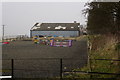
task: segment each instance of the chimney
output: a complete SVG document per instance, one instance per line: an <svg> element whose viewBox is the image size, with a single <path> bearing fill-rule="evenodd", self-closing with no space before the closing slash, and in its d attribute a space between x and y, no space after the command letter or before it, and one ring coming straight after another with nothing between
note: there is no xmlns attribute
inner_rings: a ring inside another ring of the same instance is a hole
<svg viewBox="0 0 120 80"><path fill-rule="evenodd" d="M77 23L75 20L74 23Z"/></svg>

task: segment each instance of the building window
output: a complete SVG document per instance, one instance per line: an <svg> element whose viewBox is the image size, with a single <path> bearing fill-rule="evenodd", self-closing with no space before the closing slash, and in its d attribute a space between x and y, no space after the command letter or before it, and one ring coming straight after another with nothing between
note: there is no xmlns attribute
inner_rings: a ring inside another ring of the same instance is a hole
<svg viewBox="0 0 120 80"><path fill-rule="evenodd" d="M73 28L75 27L70 27Z"/></svg>
<svg viewBox="0 0 120 80"><path fill-rule="evenodd" d="M55 29L66 29L66 27L58 26L59 27L55 27Z"/></svg>
<svg viewBox="0 0 120 80"><path fill-rule="evenodd" d="M50 27L47 28L50 29Z"/></svg>

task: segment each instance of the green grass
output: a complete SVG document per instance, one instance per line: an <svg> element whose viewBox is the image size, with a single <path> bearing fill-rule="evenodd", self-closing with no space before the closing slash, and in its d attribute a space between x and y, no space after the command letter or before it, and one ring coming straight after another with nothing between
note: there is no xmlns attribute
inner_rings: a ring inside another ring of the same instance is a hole
<svg viewBox="0 0 120 80"><path fill-rule="evenodd" d="M119 59L120 55L118 53L118 49L120 52L120 43L118 44L114 38L114 36L98 35L89 35L83 38L87 38L89 43L92 44L92 48L93 49L89 50L89 55L90 59L93 59L89 61L88 65L80 69L73 69L76 71L89 71L96 72L111 73L120 73L120 61L114 61L98 60L93 60L96 59ZM98 76L98 74L92 75L85 74L81 74L75 73L77 74L74 74L67 77L72 77L70 78L74 77L87 78L92 78L90 77L95 78L115 78L119 76L113 75L103 75L99 74Z"/></svg>

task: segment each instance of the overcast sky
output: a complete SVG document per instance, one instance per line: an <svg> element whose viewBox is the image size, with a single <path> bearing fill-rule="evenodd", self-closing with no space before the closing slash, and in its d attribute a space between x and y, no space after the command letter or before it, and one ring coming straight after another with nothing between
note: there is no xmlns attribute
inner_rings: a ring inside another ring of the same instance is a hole
<svg viewBox="0 0 120 80"><path fill-rule="evenodd" d="M85 2L4 2L2 5L2 11L3 15L2 17L3 23L5 26L5 35L15 35L24 34L29 35L30 30L33 25L37 22L41 22L39 23L46 22L52 22L52 23L56 22L60 23L64 22L62 23L71 22L69 23L76 21L82 23L80 24L85 24L85 19L83 13L82 15L82 11L84 8Z"/></svg>
<svg viewBox="0 0 120 80"><path fill-rule="evenodd" d="M4 23L5 27L5 35L12 35L25 34L29 35L30 28L37 22L65 22L71 22L76 21L82 23L80 24L85 24L85 20L86 21L83 14L82 13L83 8L84 10L84 5L86 2L90 2L94 0L0 0L3 2L0 2L0 33L0 38L2 34L2 26ZM115 1L120 1L118 0L98 0L101 1L110 1L114 2Z"/></svg>

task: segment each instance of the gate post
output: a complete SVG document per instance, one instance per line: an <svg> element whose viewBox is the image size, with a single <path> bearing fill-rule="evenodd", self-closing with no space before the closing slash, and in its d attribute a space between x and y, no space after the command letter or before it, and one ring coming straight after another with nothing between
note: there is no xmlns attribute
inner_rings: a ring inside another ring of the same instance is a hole
<svg viewBox="0 0 120 80"><path fill-rule="evenodd" d="M11 59L11 66L12 70L11 73L13 79L14 77L14 59Z"/></svg>
<svg viewBox="0 0 120 80"><path fill-rule="evenodd" d="M62 76L63 78L62 74L63 70L62 69L63 65L62 67L62 57L60 60L60 80L62 80Z"/></svg>

